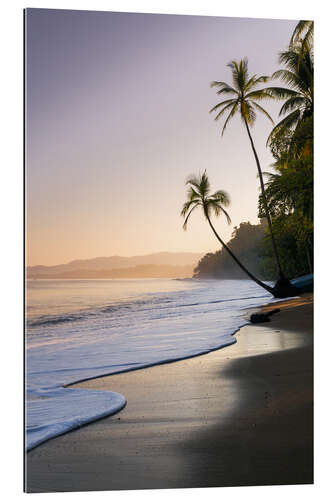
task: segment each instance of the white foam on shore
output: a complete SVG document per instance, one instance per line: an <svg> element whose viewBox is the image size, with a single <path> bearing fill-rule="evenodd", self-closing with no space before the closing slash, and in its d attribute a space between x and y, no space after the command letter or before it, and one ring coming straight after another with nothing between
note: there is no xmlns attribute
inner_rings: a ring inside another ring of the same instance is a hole
<svg viewBox="0 0 333 500"><path fill-rule="evenodd" d="M245 324L244 309L262 305L272 300L270 295L251 282L240 280L217 281L213 280L203 282L191 281L177 282L170 280L145 280L146 292L142 287L142 280L131 280L123 289L121 296L109 301L114 287L120 286L119 280L104 280L98 283L87 284L87 280L78 281L67 291L68 283L32 283L32 292L28 304L35 313L28 319L26 352L27 410L26 446L30 449L47 440L92 421L118 411L126 404L125 396L109 391L94 391L86 389L63 388L68 384L100 376L122 372L186 358L205 353L235 342L234 333ZM43 296L43 286L47 287L49 298L43 305L34 298L34 287L38 289L39 296ZM141 293L135 294L135 281ZM70 304L69 296L76 298ZM67 305L61 308L61 299ZM79 306L77 299L81 293ZM124 291L130 288L130 294Z"/></svg>
<svg viewBox="0 0 333 500"><path fill-rule="evenodd" d="M115 413L122 409L126 403L124 396L115 392L97 391L89 390L89 394L86 390L80 389L60 388L53 391L49 391L47 395L47 401L45 404L45 399L33 399L28 402L29 422L29 430L27 436L27 449L32 449L43 442L93 421ZM45 418L47 415L47 424Z"/></svg>

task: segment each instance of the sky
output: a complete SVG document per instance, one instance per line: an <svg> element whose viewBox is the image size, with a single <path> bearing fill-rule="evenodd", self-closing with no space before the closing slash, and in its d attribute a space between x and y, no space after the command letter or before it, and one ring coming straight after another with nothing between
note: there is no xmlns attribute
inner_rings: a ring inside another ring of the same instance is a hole
<svg viewBox="0 0 333 500"><path fill-rule="evenodd" d="M209 111L220 99L209 83L214 80L232 81L228 61L248 57L250 74L270 75L279 67L278 52L286 48L296 21L213 17L37 9L28 9L26 17L26 193L27 265L54 265L72 260L114 255L133 256L163 251L176 252L205 252L219 250L219 245L200 211L193 213L186 232L182 228L181 208L186 196L185 181L190 174L207 171L213 190L224 189L230 194L231 205L227 208L232 220L230 227L222 217L213 221L217 230L227 242L234 227L244 220L256 224L259 187L256 166L245 129L238 117L233 118L221 139L222 120L217 122ZM272 126L265 116L258 116L252 132L263 170L268 170L273 160L265 143ZM265 107L276 122L281 103L265 103Z"/></svg>

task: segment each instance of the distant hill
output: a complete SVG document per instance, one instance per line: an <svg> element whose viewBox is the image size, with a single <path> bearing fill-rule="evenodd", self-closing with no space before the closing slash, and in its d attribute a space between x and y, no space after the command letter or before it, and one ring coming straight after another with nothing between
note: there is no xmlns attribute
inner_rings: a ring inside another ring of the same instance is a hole
<svg viewBox="0 0 333 500"><path fill-rule="evenodd" d="M163 252L148 255L129 257L114 256L72 261L66 264L51 266L33 266L27 267L27 278L32 279L38 279L43 278L48 279L57 278L61 279L100 278L120 278L171 277L192 277L194 268L197 264L203 254L199 253L180 253Z"/></svg>

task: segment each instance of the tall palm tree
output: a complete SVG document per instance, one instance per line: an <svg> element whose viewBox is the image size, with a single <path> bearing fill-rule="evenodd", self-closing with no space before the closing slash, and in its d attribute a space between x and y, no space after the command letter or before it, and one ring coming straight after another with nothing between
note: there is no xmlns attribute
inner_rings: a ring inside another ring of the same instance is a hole
<svg viewBox="0 0 333 500"><path fill-rule="evenodd" d="M257 102L267 98L274 98L271 94L267 93L265 89L258 89L258 85L267 82L269 78L268 76L260 76L254 75L249 78L248 67L248 62L246 57L239 62L231 61L227 66L231 69L232 73L233 87L222 81L213 81L210 87L218 87L217 95L228 95L231 97L220 102L211 109L210 112L218 112L214 120L218 120L228 111L229 113L224 123L221 133L222 137L229 121L236 113L240 113L241 118L246 128L257 166L261 189L264 208L272 241L274 255L279 278L281 282L286 283L286 279L284 276L281 266L275 239L273 232L271 219L265 194L265 190L262 172L258 156L250 130L254 123L256 118L256 112L262 113L274 124L273 120L267 111Z"/></svg>
<svg viewBox="0 0 333 500"><path fill-rule="evenodd" d="M282 106L279 114L280 116L287 115L273 128L266 143L270 144L275 140L295 131L302 121L313 114L314 100L314 70L312 54L310 48L305 49L300 45L296 45L281 53L280 52L279 62L285 65L287 69L281 69L273 73L272 78L280 79L288 85L288 87L269 87L264 90L268 95L276 99L284 99L286 100Z"/></svg>
<svg viewBox="0 0 333 500"><path fill-rule="evenodd" d="M248 276L260 286L274 295L275 295L273 288L259 280L249 271L244 266L220 237L212 224L211 217L212 212L218 217L222 212L227 220L228 224L230 224L231 220L227 212L223 207L227 207L230 202L228 194L224 191L220 190L216 191L214 194L210 194L210 185L206 171L198 177L192 176L187 180L186 185L189 185L187 196L187 200L184 204L182 209L181 214L185 219L183 227L186 231L189 218L192 213L196 208L201 207L208 222L214 234L222 246Z"/></svg>

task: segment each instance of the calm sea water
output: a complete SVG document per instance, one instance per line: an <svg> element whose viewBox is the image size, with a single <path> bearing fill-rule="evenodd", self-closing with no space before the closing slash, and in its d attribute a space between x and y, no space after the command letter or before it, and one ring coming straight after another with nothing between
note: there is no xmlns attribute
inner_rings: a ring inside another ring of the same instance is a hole
<svg viewBox="0 0 333 500"><path fill-rule="evenodd" d="M233 335L238 328L246 323L244 319L244 309L266 303L272 300L267 292L248 280L199 280L143 279L135 280L31 280L27 282L26 341L26 441L28 450L46 440L93 420L120 410L126 402L126 396L111 392L69 388L63 385L98 376L131 370L172 360L181 359L232 344L236 341Z"/></svg>

